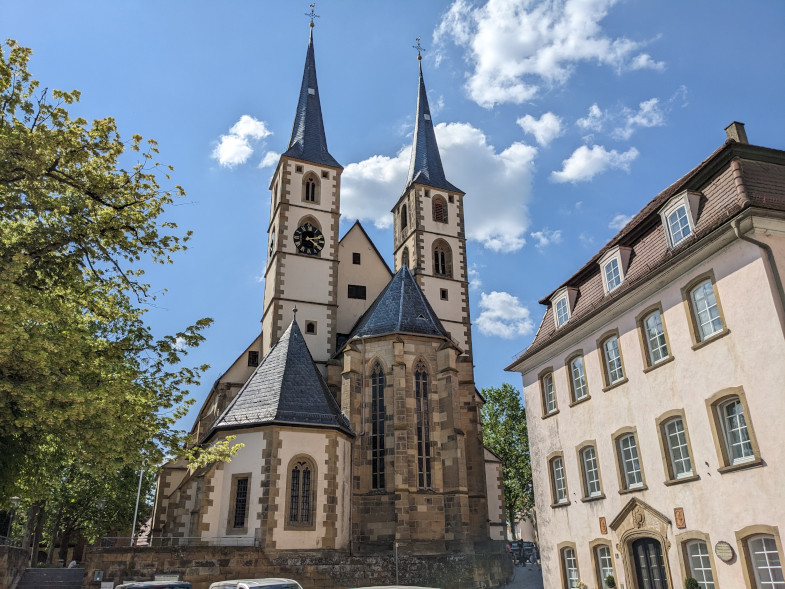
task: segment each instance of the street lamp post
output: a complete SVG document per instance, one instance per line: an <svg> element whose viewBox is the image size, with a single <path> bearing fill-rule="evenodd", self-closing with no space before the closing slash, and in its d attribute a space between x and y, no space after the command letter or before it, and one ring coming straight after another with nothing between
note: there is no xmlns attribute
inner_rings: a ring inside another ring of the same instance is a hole
<svg viewBox="0 0 785 589"><path fill-rule="evenodd" d="M10 497L11 508L8 526L6 536L7 541L10 546L11 541L10 534L11 536L12 527L15 515L15 512L18 507L20 503L20 498L16 496Z"/></svg>

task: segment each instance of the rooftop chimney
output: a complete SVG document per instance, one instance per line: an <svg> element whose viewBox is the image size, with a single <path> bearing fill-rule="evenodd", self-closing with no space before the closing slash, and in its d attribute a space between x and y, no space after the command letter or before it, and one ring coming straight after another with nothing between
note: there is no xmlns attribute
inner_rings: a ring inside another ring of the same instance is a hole
<svg viewBox="0 0 785 589"><path fill-rule="evenodd" d="M749 142L745 131L744 124L739 122L734 121L724 129L726 133L728 139L744 144L748 144Z"/></svg>

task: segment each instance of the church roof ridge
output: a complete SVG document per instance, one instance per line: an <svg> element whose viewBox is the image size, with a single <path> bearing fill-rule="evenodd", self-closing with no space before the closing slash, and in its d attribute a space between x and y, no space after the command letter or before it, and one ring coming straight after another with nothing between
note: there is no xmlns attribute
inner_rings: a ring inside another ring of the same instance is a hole
<svg viewBox="0 0 785 589"><path fill-rule="evenodd" d="M314 363L296 320L292 320L291 324L249 378L233 400L216 421L208 438L217 430L222 430L276 424L299 425L337 429L353 436L349 421L339 407L320 372Z"/></svg>
<svg viewBox="0 0 785 589"><path fill-rule="evenodd" d="M419 65L419 77L417 107L413 143L406 189L413 183L423 184L434 188L463 193L446 179L437 143L429 107L422 69L422 65L420 60Z"/></svg>
<svg viewBox="0 0 785 589"><path fill-rule="evenodd" d="M313 27L311 27L301 87L293 127L287 149L282 155L321 165L343 168L328 151L320 102L316 71L313 38Z"/></svg>

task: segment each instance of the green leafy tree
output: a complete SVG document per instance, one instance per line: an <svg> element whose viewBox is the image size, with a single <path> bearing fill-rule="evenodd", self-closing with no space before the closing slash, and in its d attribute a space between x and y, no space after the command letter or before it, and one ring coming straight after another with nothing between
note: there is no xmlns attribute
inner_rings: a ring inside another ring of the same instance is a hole
<svg viewBox="0 0 785 589"><path fill-rule="evenodd" d="M0 49L0 312L0 474L0 501L22 488L28 501L45 500L50 493L46 482L71 464L81 464L86 473L96 476L141 463L156 464L166 455L181 451L186 435L173 429L174 422L184 415L190 402L187 395L206 366L188 367L181 364L188 350L203 341L203 331L212 321L203 318L176 334L156 338L144 320L144 312L154 297L144 279L144 265L172 263L172 255L185 249L191 232L182 232L166 216L166 207L185 194L181 186L171 184L171 167L158 164L156 142L136 135L124 142L112 117L91 121L70 117L66 107L79 100L80 92L42 89L26 68L32 51L9 39ZM232 448L225 447L214 455L204 450L199 459L228 458Z"/></svg>
<svg viewBox="0 0 785 589"><path fill-rule="evenodd" d="M482 394L485 399L481 412L484 445L500 458L503 466L504 488L507 517L511 523L515 522L517 515L521 513L531 513L534 506L532 487L532 478L525 410L522 404L519 391L510 384L505 383L499 388L490 388L482 389Z"/></svg>

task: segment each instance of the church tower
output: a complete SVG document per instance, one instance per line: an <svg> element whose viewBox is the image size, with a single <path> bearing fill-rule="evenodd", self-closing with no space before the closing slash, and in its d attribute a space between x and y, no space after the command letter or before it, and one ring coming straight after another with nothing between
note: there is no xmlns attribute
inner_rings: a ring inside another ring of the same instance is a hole
<svg viewBox="0 0 785 589"><path fill-rule="evenodd" d="M314 361L326 375L326 362L334 349L337 317L337 292L341 166L328 152L322 116L316 73L313 40L313 22L311 22L309 40L299 98L292 131L287 150L282 154L270 185L271 202L262 326L262 357L266 355L283 334L293 317L293 307L298 309L297 318Z"/></svg>
<svg viewBox="0 0 785 589"><path fill-rule="evenodd" d="M421 54L417 56L420 61L417 109L409 173L405 190L392 210L394 217L394 254L396 272L403 264L410 268L441 322L466 355L471 359L471 325L470 321L463 203L464 193L448 181L445 176L435 135L422 72Z"/></svg>

